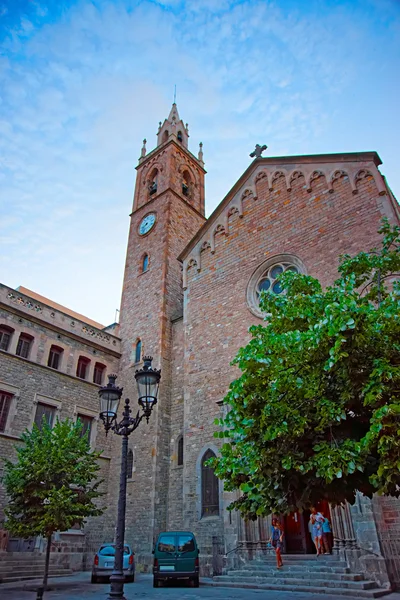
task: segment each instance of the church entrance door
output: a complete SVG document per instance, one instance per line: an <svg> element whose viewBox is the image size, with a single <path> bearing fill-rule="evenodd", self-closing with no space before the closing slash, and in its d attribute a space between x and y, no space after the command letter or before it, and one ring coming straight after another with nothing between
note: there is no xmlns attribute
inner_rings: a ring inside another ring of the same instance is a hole
<svg viewBox="0 0 400 600"><path fill-rule="evenodd" d="M316 553L315 547L309 529L310 511L305 511L301 513L297 511L285 516L283 520L285 535L285 552L289 554L307 554ZM326 500L322 500L316 504L317 510L321 512L331 521L331 518L329 504Z"/></svg>

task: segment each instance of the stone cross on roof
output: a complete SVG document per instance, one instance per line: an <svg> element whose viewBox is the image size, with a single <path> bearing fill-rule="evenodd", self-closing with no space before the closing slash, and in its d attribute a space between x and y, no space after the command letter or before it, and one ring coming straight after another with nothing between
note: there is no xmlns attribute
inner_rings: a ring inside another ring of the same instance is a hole
<svg viewBox="0 0 400 600"><path fill-rule="evenodd" d="M258 158L262 157L262 152L267 149L267 145L260 146L259 144L256 144L255 149L249 156L253 158Z"/></svg>

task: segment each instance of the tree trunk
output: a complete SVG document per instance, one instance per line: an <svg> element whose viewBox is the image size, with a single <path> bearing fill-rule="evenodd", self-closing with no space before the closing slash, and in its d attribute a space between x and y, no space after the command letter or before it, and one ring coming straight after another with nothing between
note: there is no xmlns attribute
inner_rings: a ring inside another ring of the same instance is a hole
<svg viewBox="0 0 400 600"><path fill-rule="evenodd" d="M45 568L43 580L43 588L46 588L48 580L49 564L50 560L51 540L52 536L51 535L47 537L47 546L46 551Z"/></svg>

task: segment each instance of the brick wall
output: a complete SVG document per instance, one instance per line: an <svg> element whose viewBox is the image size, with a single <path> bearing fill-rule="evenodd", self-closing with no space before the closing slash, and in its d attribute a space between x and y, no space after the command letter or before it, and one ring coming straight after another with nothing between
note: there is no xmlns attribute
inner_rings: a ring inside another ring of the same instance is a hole
<svg viewBox="0 0 400 600"><path fill-rule="evenodd" d="M185 372L184 407L185 452L184 481L184 513L186 525L198 535L200 546L210 547L212 535L223 535L223 515L218 519L199 519L198 476L196 469L200 455L208 445L218 445L219 441L212 436L215 430L214 419L221 414L217 402L223 399L231 382L239 373L229 363L249 338L248 329L253 323L262 323L249 309L246 298L246 290L252 274L259 265L271 257L285 253L297 257L305 266L307 273L319 279L324 286L336 279L339 255L343 253L354 254L380 243L377 233L382 216L388 215L395 220L393 206L371 174L357 181L357 194L348 175L340 176L331 182L331 192L324 176L316 177L312 182L312 189L301 174L291 182L290 190L284 176L278 174L272 183L269 177L260 178L250 193L240 194L249 183L243 181L239 192L242 212L230 210L230 206L239 203L235 197L217 212L215 220L211 217L209 226L195 241L195 247L185 256L184 267L187 272L184 315L185 341L184 368ZM217 217L222 226L215 228ZM358 165L350 165L353 173Z"/></svg>

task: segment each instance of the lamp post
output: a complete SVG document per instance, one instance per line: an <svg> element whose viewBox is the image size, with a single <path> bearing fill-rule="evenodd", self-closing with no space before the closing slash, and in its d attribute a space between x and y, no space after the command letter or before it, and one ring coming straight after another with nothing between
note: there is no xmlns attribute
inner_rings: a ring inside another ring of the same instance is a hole
<svg viewBox="0 0 400 600"><path fill-rule="evenodd" d="M131 417L130 400L126 398L122 419L119 423L116 421L119 403L121 398L123 389L115 385L116 375L109 375L109 382L99 390L100 404L100 417L103 421L107 436L109 429L122 436L122 445L121 466L116 535L114 568L110 580L111 584L108 600L113 600L117 599L124 600L124 585L123 556L125 525L126 501L127 462L128 448L128 436L137 428L144 417L148 423L153 408L157 402L159 382L161 377L161 371L151 367L152 357L145 356L143 368L136 371L135 375L138 391L138 402L143 412L138 411L135 417Z"/></svg>

